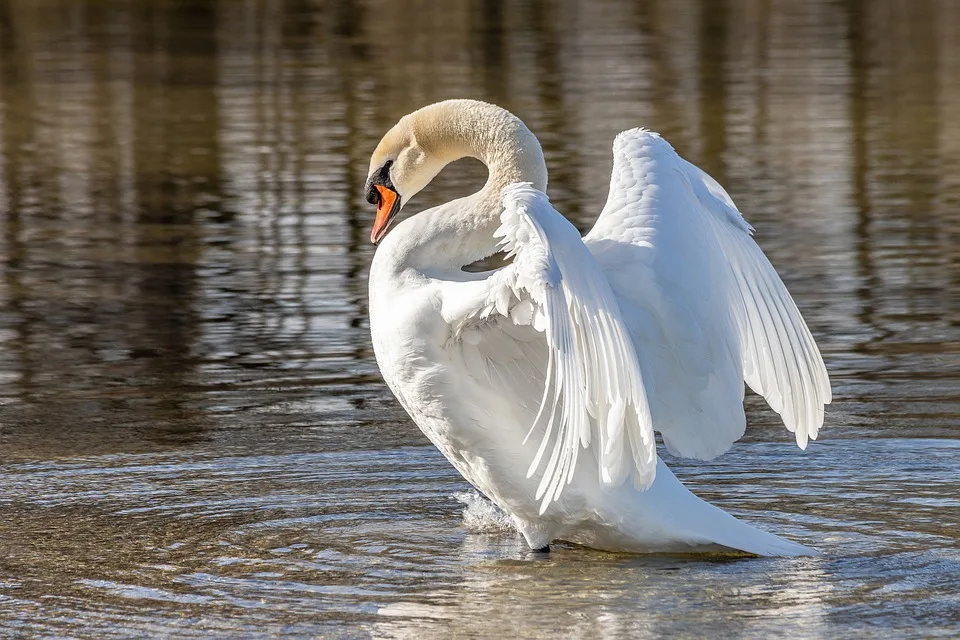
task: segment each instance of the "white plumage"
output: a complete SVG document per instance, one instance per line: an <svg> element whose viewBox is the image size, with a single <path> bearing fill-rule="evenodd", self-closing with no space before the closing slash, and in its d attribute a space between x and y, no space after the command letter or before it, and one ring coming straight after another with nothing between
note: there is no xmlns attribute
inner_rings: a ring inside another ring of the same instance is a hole
<svg viewBox="0 0 960 640"><path fill-rule="evenodd" d="M479 157L490 167L490 179L480 192L414 216L398 225L379 246L371 271L371 322L375 351L385 379L413 419L464 476L510 515L533 549L561 538L599 548L652 552L726 548L761 554L799 555L810 550L744 524L690 494L657 457L654 431L661 433L667 449L678 455L708 460L727 450L744 433L744 380L778 412L802 449L817 436L831 395L827 374L815 343L783 283L750 235L752 230L714 179L684 160L658 134L638 129L621 133L614 142L614 164L609 197L593 229L584 237L551 206L545 194L546 172L537 141L515 117L500 108L472 101L447 101L408 115L385 137L371 161L371 176L390 160L392 184L404 204L448 162L464 155ZM501 248L514 260L497 271L469 275L460 268Z"/></svg>
<svg viewBox="0 0 960 640"><path fill-rule="evenodd" d="M614 144L614 167L609 198L594 228L583 240L606 269L613 287L630 318L638 354L652 390L654 423L671 453L708 460L726 451L744 433L743 380L779 413L802 449L816 436L823 421L823 406L831 401L829 381L818 348L783 283L750 235L752 231L722 187L703 171L679 157L659 135L642 129L620 133Z"/></svg>
<svg viewBox="0 0 960 640"><path fill-rule="evenodd" d="M595 442L602 483L618 486L632 470L636 487L646 489L654 480L656 453L651 418L637 358L615 297L602 270L582 240L577 230L550 206L545 194L524 183L504 189L502 225L494 234L509 257L514 258L512 264L486 278L475 312L458 300L458 312L446 320L461 326L472 321L490 325L495 313L519 326L530 325L544 335L547 357L545 373L535 372L533 382L544 387L538 411L523 443L534 433L543 430L536 453L526 473L529 479L543 467L535 498L541 499L541 515L572 479L581 448L588 448ZM518 353L508 332L500 332L475 343L488 358L467 364L467 374L481 380L506 375L493 353ZM477 295L469 289L448 290L447 296Z"/></svg>

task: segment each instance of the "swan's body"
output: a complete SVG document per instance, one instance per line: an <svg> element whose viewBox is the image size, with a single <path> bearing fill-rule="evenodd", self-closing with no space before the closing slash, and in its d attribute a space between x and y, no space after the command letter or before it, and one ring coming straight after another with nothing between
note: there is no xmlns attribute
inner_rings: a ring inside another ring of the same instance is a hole
<svg viewBox="0 0 960 640"><path fill-rule="evenodd" d="M640 130L624 132L615 141L613 177L608 201L593 230L584 238L550 205L545 195L547 169L537 140L518 119L494 105L460 100L434 104L404 118L383 140L371 160L370 199L380 204L373 237L381 239L370 272L370 321L376 357L387 384L419 427L467 480L511 516L532 549L561 539L600 549L646 552L683 552L726 548L761 555L798 555L809 550L741 522L689 493L657 456L653 432L658 430L670 452L706 460L727 450L744 433L744 380L778 411L802 448L818 433L831 390L819 351L783 284L750 236L750 229L720 185L683 160L656 134ZM433 178L445 164L466 155L480 158L491 172L481 191L413 216L382 237L399 207ZM461 268L502 248L511 253L514 263L496 271L471 274Z"/></svg>

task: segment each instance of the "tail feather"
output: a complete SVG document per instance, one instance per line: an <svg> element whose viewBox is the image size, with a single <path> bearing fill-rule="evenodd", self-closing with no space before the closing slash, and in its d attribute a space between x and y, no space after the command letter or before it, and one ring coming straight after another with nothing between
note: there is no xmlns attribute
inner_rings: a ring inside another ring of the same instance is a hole
<svg viewBox="0 0 960 640"><path fill-rule="evenodd" d="M820 555L816 550L782 538L757 528L702 500L687 489L662 462L658 460L657 480L645 497L654 499L657 503L655 512L662 514L668 522L661 523L676 532L692 546L719 546L759 556L794 557Z"/></svg>
<svg viewBox="0 0 960 640"><path fill-rule="evenodd" d="M709 536L712 542L719 545L759 556L790 557L820 555L817 551L798 543L793 542L757 528L738 519L716 507L704 502L704 506L709 507L716 512L711 518L709 528L710 532Z"/></svg>

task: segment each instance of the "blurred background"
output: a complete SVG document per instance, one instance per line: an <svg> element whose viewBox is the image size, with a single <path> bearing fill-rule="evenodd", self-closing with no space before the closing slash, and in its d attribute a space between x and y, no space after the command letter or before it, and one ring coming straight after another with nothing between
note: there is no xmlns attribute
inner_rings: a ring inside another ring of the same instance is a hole
<svg viewBox="0 0 960 640"><path fill-rule="evenodd" d="M519 553L509 536L480 544L459 526L461 507L449 495L466 487L399 409L379 378L365 320L372 210L362 197L369 156L380 137L402 114L451 96L485 99L513 110L541 138L550 172L550 195L556 207L588 230L605 200L614 134L637 125L657 130L728 189L793 293L822 349L835 386L821 447L800 455L772 412L750 396L747 442L714 466L677 463L680 476L721 505L813 544L851 544L861 553L887 553L905 577L925 571L902 557L956 545L960 376L960 4L951 0L703 0L605 1L203 0L0 0L0 549L0 619L9 631L60 633L129 624L166 632L188 622L208 631L247 632L295 622L316 633L370 624L403 593L418 592L418 606L395 615L424 622L442 604L459 617L483 610L478 600L449 605L472 554ZM956 585L923 583L923 594L889 611L890 620L932 619L949 632L957 621ZM424 207L463 195L484 180L480 163L461 160L409 206ZM860 591L852 602L817 610L823 624L855 624L872 603ZM652 615L633 600L607 630L637 635L632 615ZM937 553L930 572L958 574L960 558ZM809 492L792 496L788 468L805 478ZM763 615L730 631L765 633ZM271 613L250 614L267 591ZM782 602L770 600L770 616L783 614ZM731 620L719 608L712 629Z"/></svg>

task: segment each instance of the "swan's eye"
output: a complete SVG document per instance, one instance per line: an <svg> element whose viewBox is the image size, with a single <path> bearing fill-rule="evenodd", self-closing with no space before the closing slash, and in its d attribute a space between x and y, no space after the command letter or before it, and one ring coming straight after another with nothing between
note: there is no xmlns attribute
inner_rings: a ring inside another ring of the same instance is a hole
<svg viewBox="0 0 960 640"><path fill-rule="evenodd" d="M371 204L379 206L382 201L382 197L377 189L377 185L384 186L395 192L397 191L392 182L389 172L394 160L389 160L369 177L367 184L366 200Z"/></svg>

